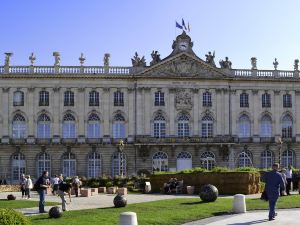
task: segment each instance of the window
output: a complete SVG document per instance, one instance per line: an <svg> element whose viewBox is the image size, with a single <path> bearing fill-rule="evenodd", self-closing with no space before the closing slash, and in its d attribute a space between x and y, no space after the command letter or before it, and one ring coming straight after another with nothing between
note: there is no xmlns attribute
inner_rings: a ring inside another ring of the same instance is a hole
<svg viewBox="0 0 300 225"><path fill-rule="evenodd" d="M88 119L88 138L100 138L100 119L97 114L94 114L94 113L90 115Z"/></svg>
<svg viewBox="0 0 300 225"><path fill-rule="evenodd" d="M289 94L284 94L283 97L283 107L288 108L292 107L292 96Z"/></svg>
<svg viewBox="0 0 300 225"><path fill-rule="evenodd" d="M285 115L282 120L282 137L285 138L292 138L292 133L293 123L292 119L289 115Z"/></svg>
<svg viewBox="0 0 300 225"><path fill-rule="evenodd" d="M269 169L272 168L273 162L273 158L274 158L273 154L270 150L266 150L262 152L261 155L261 168L265 169Z"/></svg>
<svg viewBox="0 0 300 225"><path fill-rule="evenodd" d="M98 153L94 151L88 155L88 177L93 178L100 177L101 175L101 155Z"/></svg>
<svg viewBox="0 0 300 225"><path fill-rule="evenodd" d="M211 93L207 91L203 93L203 102L202 102L204 107L211 107L212 105Z"/></svg>
<svg viewBox="0 0 300 225"><path fill-rule="evenodd" d="M263 94L262 95L262 106L263 108L267 107L271 107L271 98L270 94L266 93L265 93Z"/></svg>
<svg viewBox="0 0 300 225"><path fill-rule="evenodd" d="M252 167L252 160L251 157L252 159L251 155L252 156L251 152L250 152L246 150L247 151L244 151L239 154L238 161L238 167Z"/></svg>
<svg viewBox="0 0 300 225"><path fill-rule="evenodd" d="M210 170L214 168L215 164L215 155L211 152L207 152L209 151L202 153L200 157L201 167L205 169Z"/></svg>
<svg viewBox="0 0 300 225"><path fill-rule="evenodd" d="M63 138L75 138L76 136L76 125L74 116L71 114L69 113L65 115L63 119Z"/></svg>
<svg viewBox="0 0 300 225"><path fill-rule="evenodd" d="M168 171L168 157L166 153L161 151L156 153L153 156L152 160L152 164L153 172L157 171L158 172L164 171Z"/></svg>
<svg viewBox="0 0 300 225"><path fill-rule="evenodd" d="M50 128L51 122L49 116L45 114L41 114L38 118L37 127L37 137L40 138L50 138L51 134L51 130Z"/></svg>
<svg viewBox="0 0 300 225"><path fill-rule="evenodd" d="M13 106L24 106L24 93L21 91L16 91L15 93L14 91L13 100Z"/></svg>
<svg viewBox="0 0 300 225"><path fill-rule="evenodd" d="M74 106L74 92L70 91L66 91L64 94L64 106Z"/></svg>
<svg viewBox="0 0 300 225"><path fill-rule="evenodd" d="M157 115L154 119L153 129L154 133L154 137L159 138L164 138L166 135L166 125L165 118L161 115Z"/></svg>
<svg viewBox="0 0 300 225"><path fill-rule="evenodd" d="M201 125L201 136L204 138L209 138L213 137L213 120L210 115L205 115L202 120Z"/></svg>
<svg viewBox="0 0 300 225"><path fill-rule="evenodd" d="M160 91L156 92L155 93L155 104L153 105L158 106L164 106L165 104L164 97L164 93Z"/></svg>
<svg viewBox="0 0 300 225"><path fill-rule="evenodd" d="M261 120L260 129L260 136L263 137L271 137L272 135L272 121L270 116L266 115L264 115Z"/></svg>
<svg viewBox="0 0 300 225"><path fill-rule="evenodd" d="M248 94L246 93L242 93L240 96L240 107L249 107L248 96Z"/></svg>
<svg viewBox="0 0 300 225"><path fill-rule="evenodd" d="M181 115L178 119L178 136L181 137L189 137L190 135L190 134L189 117L186 115L185 114Z"/></svg>
<svg viewBox="0 0 300 225"><path fill-rule="evenodd" d="M37 177L41 176L43 171L48 171L50 175L51 173L51 162L50 155L44 152L43 152L38 155L37 168Z"/></svg>
<svg viewBox="0 0 300 225"><path fill-rule="evenodd" d="M24 117L20 114L16 114L13 118L12 127L12 134L13 138L25 138L27 134L27 125Z"/></svg>
<svg viewBox="0 0 300 225"><path fill-rule="evenodd" d="M179 171L187 169L191 169L192 167L192 155L188 152L180 152L177 157L177 171Z"/></svg>
<svg viewBox="0 0 300 225"><path fill-rule="evenodd" d="M125 124L125 120L123 116L120 114L118 114L114 116L113 125L113 138L125 138L126 136Z"/></svg>
<svg viewBox="0 0 300 225"><path fill-rule="evenodd" d="M124 93L120 91L116 91L118 92L114 92L114 106L124 106Z"/></svg>
<svg viewBox="0 0 300 225"><path fill-rule="evenodd" d="M63 175L66 177L72 177L76 176L76 159L75 154L69 152L65 152L67 153L64 153L62 158L63 160Z"/></svg>
<svg viewBox="0 0 300 225"><path fill-rule="evenodd" d="M282 155L282 160L281 164L282 168L286 168L290 165L293 166L294 159L294 155L293 151L289 150L287 150L283 152Z"/></svg>
<svg viewBox="0 0 300 225"><path fill-rule="evenodd" d="M49 92L45 91L40 91L39 94L39 106L49 106Z"/></svg>
<svg viewBox="0 0 300 225"><path fill-rule="evenodd" d="M246 115L242 115L239 120L239 137L241 138L245 138L250 137L251 130L250 127L250 121L248 116Z"/></svg>
<svg viewBox="0 0 300 225"><path fill-rule="evenodd" d="M89 91L89 106L99 106L99 92L95 91L91 91L90 93Z"/></svg>
<svg viewBox="0 0 300 225"><path fill-rule="evenodd" d="M25 174L26 170L25 171L26 166L25 157L22 153L15 153L12 157L12 179L14 183L18 182L19 183L20 178L22 174Z"/></svg>
<svg viewBox="0 0 300 225"><path fill-rule="evenodd" d="M126 176L126 155L122 152L115 152L112 156L112 176Z"/></svg>

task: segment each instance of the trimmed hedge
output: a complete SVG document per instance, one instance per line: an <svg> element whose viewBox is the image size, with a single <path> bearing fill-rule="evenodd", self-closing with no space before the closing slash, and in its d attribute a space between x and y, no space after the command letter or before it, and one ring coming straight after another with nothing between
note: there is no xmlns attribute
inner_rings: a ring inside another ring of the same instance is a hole
<svg viewBox="0 0 300 225"><path fill-rule="evenodd" d="M10 209L0 208L0 224L3 225L31 225L31 223L24 215L19 212L15 211L16 210Z"/></svg>

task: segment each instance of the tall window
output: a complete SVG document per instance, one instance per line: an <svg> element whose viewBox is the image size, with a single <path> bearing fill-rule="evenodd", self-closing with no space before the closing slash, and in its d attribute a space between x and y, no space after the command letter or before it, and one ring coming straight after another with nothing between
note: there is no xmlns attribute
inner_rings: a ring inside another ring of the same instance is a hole
<svg viewBox="0 0 300 225"><path fill-rule="evenodd" d="M210 170L214 168L215 164L215 155L211 152L207 152L209 151L202 153L200 157L201 167L205 169Z"/></svg>
<svg viewBox="0 0 300 225"><path fill-rule="evenodd" d="M156 92L155 93L155 101L154 105L157 106L164 106L165 104L164 97L164 93L160 91Z"/></svg>
<svg viewBox="0 0 300 225"><path fill-rule="evenodd" d="M124 93L120 91L116 91L115 93L114 91L114 106L124 106Z"/></svg>
<svg viewBox="0 0 300 225"><path fill-rule="evenodd" d="M98 153L94 151L88 155L88 177L96 178L101 176L101 155Z"/></svg>
<svg viewBox="0 0 300 225"><path fill-rule="evenodd" d="M154 137L159 138L164 138L166 135L166 123L165 118L161 115L157 115L154 119L153 130L154 128Z"/></svg>
<svg viewBox="0 0 300 225"><path fill-rule="evenodd" d="M47 91L40 91L39 94L39 106L49 106L49 92Z"/></svg>
<svg viewBox="0 0 300 225"><path fill-rule="evenodd" d="M14 91L13 98L13 106L24 106L24 93L21 91L16 91L15 93Z"/></svg>
<svg viewBox="0 0 300 225"><path fill-rule="evenodd" d="M99 92L95 91L91 91L90 93L89 91L89 106L99 106Z"/></svg>
<svg viewBox="0 0 300 225"><path fill-rule="evenodd" d="M189 117L187 115L183 114L178 118L178 136L181 137L186 137L190 136L190 132Z"/></svg>
<svg viewBox="0 0 300 225"><path fill-rule="evenodd" d="M42 114L38 117L37 126L37 137L40 138L50 138L51 136L51 130L50 125L51 127L51 121L48 115L44 114Z"/></svg>
<svg viewBox="0 0 300 225"><path fill-rule="evenodd" d="M156 171L158 172L163 171L168 171L168 157L166 153L161 151L159 152L158 152L153 155L152 162L153 172Z"/></svg>
<svg viewBox="0 0 300 225"><path fill-rule="evenodd" d="M271 98L270 94L266 93L265 93L263 94L262 95L262 105L263 109L265 107L271 107Z"/></svg>
<svg viewBox="0 0 300 225"><path fill-rule="evenodd" d="M262 152L261 155L261 168L266 169L268 169L272 168L273 163L273 159L274 157L272 151L268 150L266 150Z"/></svg>
<svg viewBox="0 0 300 225"><path fill-rule="evenodd" d="M126 172L127 165L126 156L123 152L115 152L112 156L112 176L126 176L127 173Z"/></svg>
<svg viewBox="0 0 300 225"><path fill-rule="evenodd" d="M74 116L71 114L69 113L65 115L63 119L63 138L76 138L76 122Z"/></svg>
<svg viewBox="0 0 300 225"><path fill-rule="evenodd" d="M20 114L16 114L13 118L12 127L12 134L13 138L25 138L27 134L27 125L24 117Z"/></svg>
<svg viewBox="0 0 300 225"><path fill-rule="evenodd" d="M250 121L249 117L246 115L242 115L239 119L239 137L244 138L250 137L251 130Z"/></svg>
<svg viewBox="0 0 300 225"><path fill-rule="evenodd" d="M204 138L208 138L213 137L213 120L210 115L205 115L202 120L201 125L201 136Z"/></svg>
<svg viewBox="0 0 300 225"><path fill-rule="evenodd" d="M283 152L282 155L282 161L281 163L283 168L287 168L289 165L293 166L294 162L293 164L294 160L294 156L293 151L289 150L287 150Z"/></svg>
<svg viewBox="0 0 300 225"><path fill-rule="evenodd" d="M239 154L238 161L238 167L251 167L252 165L252 156L251 152L250 152L246 150L247 151L244 151Z"/></svg>
<svg viewBox="0 0 300 225"><path fill-rule="evenodd" d="M177 171L179 171L187 169L191 169L192 167L192 155L188 152L183 151L185 152L180 152L177 157Z"/></svg>
<svg viewBox="0 0 300 225"><path fill-rule="evenodd" d="M240 107L249 107L248 94L246 93L242 93L240 96Z"/></svg>
<svg viewBox="0 0 300 225"><path fill-rule="evenodd" d="M100 119L97 114L94 114L94 113L90 115L88 119L88 138L100 138Z"/></svg>
<svg viewBox="0 0 300 225"><path fill-rule="evenodd" d="M26 166L25 157L22 153L15 153L12 157L12 179L14 183L19 182L21 175L21 174L25 174L26 171L25 170Z"/></svg>
<svg viewBox="0 0 300 225"><path fill-rule="evenodd" d="M212 106L212 102L211 93L207 91L203 93L203 100L202 102L204 107L210 107Z"/></svg>
<svg viewBox="0 0 300 225"><path fill-rule="evenodd" d="M74 92L70 91L66 91L64 94L64 106L74 106Z"/></svg>
<svg viewBox="0 0 300 225"><path fill-rule="evenodd" d="M266 115L264 115L261 120L260 129L260 136L263 137L271 137L272 135L272 121L270 116Z"/></svg>
<svg viewBox="0 0 300 225"><path fill-rule="evenodd" d="M121 114L117 114L114 116L113 123L113 138L125 138L126 136L125 124L125 120L123 116Z"/></svg>
<svg viewBox="0 0 300 225"><path fill-rule="evenodd" d="M288 108L292 107L292 96L289 94L284 94L283 97L283 107Z"/></svg>
<svg viewBox="0 0 300 225"><path fill-rule="evenodd" d="M37 177L41 176L43 171L47 171L46 170L51 174L51 162L50 155L45 152L43 152L38 155L37 168Z"/></svg>
<svg viewBox="0 0 300 225"><path fill-rule="evenodd" d="M288 115L285 115L282 120L282 137L285 138L292 138L293 133L292 135L293 122L292 118Z"/></svg>
<svg viewBox="0 0 300 225"><path fill-rule="evenodd" d="M67 177L71 177L76 176L76 159L75 154L74 154L70 152L65 152L62 157L63 163L63 175Z"/></svg>

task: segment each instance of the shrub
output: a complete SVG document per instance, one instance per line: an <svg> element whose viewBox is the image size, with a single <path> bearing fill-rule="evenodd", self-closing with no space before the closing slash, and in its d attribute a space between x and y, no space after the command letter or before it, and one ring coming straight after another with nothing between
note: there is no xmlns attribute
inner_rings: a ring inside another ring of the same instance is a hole
<svg viewBox="0 0 300 225"><path fill-rule="evenodd" d="M113 185L114 184L110 181L106 183L106 187L109 188L107 187L112 187Z"/></svg>
<svg viewBox="0 0 300 225"><path fill-rule="evenodd" d="M0 208L0 224L3 225L29 225L31 224L29 220L22 214L12 209L8 209Z"/></svg>

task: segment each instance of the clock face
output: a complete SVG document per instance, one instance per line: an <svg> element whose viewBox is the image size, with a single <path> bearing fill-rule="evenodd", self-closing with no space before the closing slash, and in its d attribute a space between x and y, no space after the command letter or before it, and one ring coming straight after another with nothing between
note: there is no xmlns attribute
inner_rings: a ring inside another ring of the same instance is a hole
<svg viewBox="0 0 300 225"><path fill-rule="evenodd" d="M187 49L188 47L188 43L186 42L180 42L179 45L179 49L183 51Z"/></svg>

